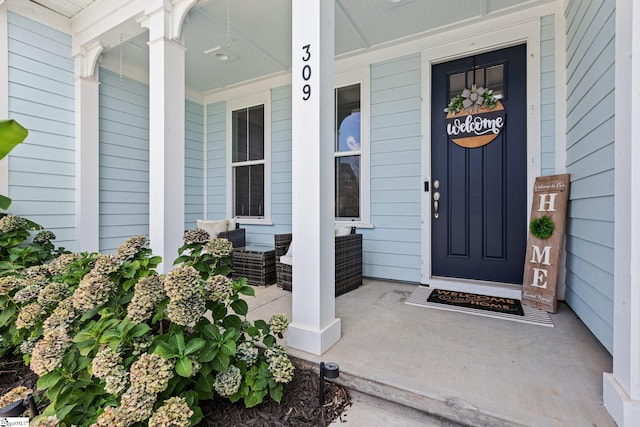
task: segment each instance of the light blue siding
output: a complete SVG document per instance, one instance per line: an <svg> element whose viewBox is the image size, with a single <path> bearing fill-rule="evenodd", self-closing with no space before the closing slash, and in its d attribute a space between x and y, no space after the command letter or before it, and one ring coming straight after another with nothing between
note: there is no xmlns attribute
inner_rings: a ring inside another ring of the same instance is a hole
<svg viewBox="0 0 640 427"><path fill-rule="evenodd" d="M541 175L553 175L555 172L555 145L556 147L555 121L555 15L549 15L541 18L541 32L540 36L541 42L541 51L540 58L541 64L540 76L541 82L540 86L541 94Z"/></svg>
<svg viewBox="0 0 640 427"><path fill-rule="evenodd" d="M421 273L421 209L420 205L421 187L421 144L420 55L413 55L371 65L371 167L370 171L371 209L371 221L376 228L359 230L363 235L363 272L365 276L413 282L419 282Z"/></svg>
<svg viewBox="0 0 640 427"><path fill-rule="evenodd" d="M197 103L190 101L186 101L185 120L185 229L195 228L197 224L197 219L204 219L204 113L203 106Z"/></svg>
<svg viewBox="0 0 640 427"><path fill-rule="evenodd" d="M611 352L613 343L613 291L614 249L613 235L614 207L614 77L615 0L596 0L589 2L571 0L565 12L567 23L567 170L571 175L571 187L567 229L567 250L566 301L604 346Z"/></svg>
<svg viewBox="0 0 640 427"><path fill-rule="evenodd" d="M207 109L207 217L209 219L222 219L226 218L226 127L226 102L219 102L214 104L208 104Z"/></svg>
<svg viewBox="0 0 640 427"><path fill-rule="evenodd" d="M30 131L27 139L9 154L9 196L14 200L8 212L33 220L58 236L54 243L74 251L77 245L75 218L75 150L74 85L73 61L71 53L71 36L14 13L8 12L8 73L9 117L15 119Z"/></svg>
<svg viewBox="0 0 640 427"><path fill-rule="evenodd" d="M127 238L137 235L148 235L149 231L149 97L147 85L101 68L99 75L100 79L99 94L99 248L101 252L114 252Z"/></svg>

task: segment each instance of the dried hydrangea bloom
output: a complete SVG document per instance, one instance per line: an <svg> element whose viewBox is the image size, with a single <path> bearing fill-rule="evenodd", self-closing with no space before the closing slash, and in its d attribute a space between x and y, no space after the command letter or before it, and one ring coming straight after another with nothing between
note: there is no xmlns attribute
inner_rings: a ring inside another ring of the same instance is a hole
<svg viewBox="0 0 640 427"><path fill-rule="evenodd" d="M118 352L114 350L108 345L103 345L98 351L92 361L92 375L98 378L102 379L109 375L117 366L122 364L123 359Z"/></svg>
<svg viewBox="0 0 640 427"><path fill-rule="evenodd" d="M169 320L179 325L184 326L198 322L206 310L205 302L199 294L196 294L187 299L175 300L170 300L165 313Z"/></svg>
<svg viewBox="0 0 640 427"><path fill-rule="evenodd" d="M286 355L286 352L283 346L279 344L276 344L271 347L267 348L264 352L265 358L269 361L273 358L282 355Z"/></svg>
<svg viewBox="0 0 640 427"><path fill-rule="evenodd" d="M199 272L194 267L186 265L182 265L167 273L164 282L164 289L168 297L173 300L187 299L200 292L200 284L201 278Z"/></svg>
<svg viewBox="0 0 640 427"><path fill-rule="evenodd" d="M192 368L191 377L195 377L201 369L202 368L202 364L200 363L198 355L192 355L188 357L192 364Z"/></svg>
<svg viewBox="0 0 640 427"><path fill-rule="evenodd" d="M14 276L10 275L11 276L0 277L0 296L6 295L10 294L13 290L18 289L24 287L25 281Z"/></svg>
<svg viewBox="0 0 640 427"><path fill-rule="evenodd" d="M31 337L26 339L20 344L19 348L20 352L24 355L29 354L31 354L35 345L39 338ZM0 405L1 408L3 406L1 405Z"/></svg>
<svg viewBox="0 0 640 427"><path fill-rule="evenodd" d="M140 235L131 237L121 244L117 250L117 257L121 260L125 260L136 255L141 249L148 247L149 243L149 239L143 235Z"/></svg>
<svg viewBox="0 0 640 427"><path fill-rule="evenodd" d="M21 400L27 397L28 395L33 393L33 390L29 389L24 386L19 386L14 388L7 393L0 397L0 409L16 401Z"/></svg>
<svg viewBox="0 0 640 427"><path fill-rule="evenodd" d="M43 338L37 342L33 350L30 367L37 375L42 376L52 371L59 366L66 351L71 346L71 340L64 328L59 327L45 332Z"/></svg>
<svg viewBox="0 0 640 427"><path fill-rule="evenodd" d="M35 418L28 424L32 427L56 427L60 425L60 422L55 415L47 416L42 415L36 418Z"/></svg>
<svg viewBox="0 0 640 427"><path fill-rule="evenodd" d="M150 319L160 302L166 297L164 289L164 279L160 276L147 276L139 280L134 287L134 294L127 308L127 316L133 323L140 323Z"/></svg>
<svg viewBox="0 0 640 427"><path fill-rule="evenodd" d="M9 214L0 219L0 232L5 233L23 228L27 226L27 223L25 219L14 215Z"/></svg>
<svg viewBox="0 0 640 427"><path fill-rule="evenodd" d="M280 354L269 359L268 368L273 377L276 382L281 383L286 383L290 382L293 378L293 374L295 369L289 358L284 354Z"/></svg>
<svg viewBox="0 0 640 427"><path fill-rule="evenodd" d="M49 242L56 239L56 237L54 233L48 230L42 230L35 235L33 239L33 243L41 245Z"/></svg>
<svg viewBox="0 0 640 427"><path fill-rule="evenodd" d="M120 416L119 412L119 408L111 407L106 407L103 413L98 416L96 422L89 427L127 427L128 425Z"/></svg>
<svg viewBox="0 0 640 427"><path fill-rule="evenodd" d="M116 287L115 283L107 276L98 274L91 272L83 277L72 296L73 305L75 309L86 312L107 302L111 293Z"/></svg>
<svg viewBox="0 0 640 427"><path fill-rule="evenodd" d="M169 381L173 376L174 363L157 354L153 354L145 353L136 361L132 365L130 371L130 382L133 387L145 393L157 394L163 391L167 388Z"/></svg>
<svg viewBox="0 0 640 427"><path fill-rule="evenodd" d="M28 279L32 279L36 281L43 281L47 279L50 275L47 264L41 264L36 266L32 266L24 270L23 273L24 277Z"/></svg>
<svg viewBox="0 0 640 427"><path fill-rule="evenodd" d="M131 352L132 356L137 356L141 354L146 352L151 346L152 342L152 337L148 336L144 336L140 337L136 337L132 339Z"/></svg>
<svg viewBox="0 0 640 427"><path fill-rule="evenodd" d="M229 365L229 367L224 371L219 372L216 376L213 385L216 392L223 397L228 397L236 393L239 389L242 378L240 369L233 365Z"/></svg>
<svg viewBox="0 0 640 427"><path fill-rule="evenodd" d="M187 404L184 398L180 397L172 397L165 401L164 405L157 409L157 410L151 417L148 422L148 427L189 427L191 423L191 417L193 416L193 412Z"/></svg>
<svg viewBox="0 0 640 427"><path fill-rule="evenodd" d="M252 342L247 341L238 345L235 357L239 360L245 361L248 367L256 363L257 359L258 359L259 351Z"/></svg>
<svg viewBox="0 0 640 427"><path fill-rule="evenodd" d="M104 377L105 384L104 388L106 392L115 395L119 395L127 388L128 382L128 373L123 365L117 365L108 375Z"/></svg>
<svg viewBox="0 0 640 427"><path fill-rule="evenodd" d="M45 313L42 306L37 303L31 303L21 308L17 317L15 323L17 329L27 329L32 327L36 325L41 318Z"/></svg>
<svg viewBox="0 0 640 427"><path fill-rule="evenodd" d="M224 304L228 303L233 293L232 281L228 277L221 275L213 275L208 278L205 283L203 288L204 298L210 301L219 302Z"/></svg>
<svg viewBox="0 0 640 427"><path fill-rule="evenodd" d="M121 267L121 262L115 255L109 254L100 254L97 259L91 272L95 274L104 275L106 276L117 271Z"/></svg>
<svg viewBox="0 0 640 427"><path fill-rule="evenodd" d="M139 389L132 385L121 397L121 405L117 410L117 414L119 417L127 426L134 423L143 421L149 418L153 412L153 408L157 398L157 394L153 393L147 393Z"/></svg>
<svg viewBox="0 0 640 427"><path fill-rule="evenodd" d="M287 317L283 314L274 314L271 318L269 322L271 334L282 335L287 330L289 323Z"/></svg>
<svg viewBox="0 0 640 427"><path fill-rule="evenodd" d="M43 306L43 308L47 309L55 305L61 301L66 298L69 293L69 287L67 284L54 282L49 284L42 289L38 294L37 298L37 302Z"/></svg>
<svg viewBox="0 0 640 427"><path fill-rule="evenodd" d="M18 291L14 296L14 302L22 304L32 302L36 300L40 291L44 288L38 284L30 284L23 288ZM24 283L32 283L29 281L25 280Z"/></svg>
<svg viewBox="0 0 640 427"><path fill-rule="evenodd" d="M66 254L62 254L57 257L47 264L48 271L52 275L61 275L66 273L68 266L72 263L80 258L80 256L74 253L68 253Z"/></svg>
<svg viewBox="0 0 640 427"><path fill-rule="evenodd" d="M43 328L45 331L60 327L67 329L71 325L78 315L78 311L74 308L72 297L68 297L61 301L53 311L51 315L44 321Z"/></svg>
<svg viewBox="0 0 640 427"><path fill-rule="evenodd" d="M233 245L228 239L224 238L216 238L208 242L205 247L206 251L216 258L228 257L231 253L233 249Z"/></svg>
<svg viewBox="0 0 640 427"><path fill-rule="evenodd" d="M208 232L204 230L197 228L193 228L195 229L190 229L185 231L183 237L183 242L185 245L200 244L205 244L210 240L210 236Z"/></svg>

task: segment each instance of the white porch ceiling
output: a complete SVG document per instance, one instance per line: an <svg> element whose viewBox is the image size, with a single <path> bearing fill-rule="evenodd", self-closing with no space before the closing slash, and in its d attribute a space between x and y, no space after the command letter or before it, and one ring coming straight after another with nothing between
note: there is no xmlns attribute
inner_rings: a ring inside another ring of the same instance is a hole
<svg viewBox="0 0 640 427"><path fill-rule="evenodd" d="M263 77L289 71L291 66L291 0L228 0L205 0L196 5L189 13L183 28L182 39L186 47L186 73L187 87L201 93L205 93ZM509 9L535 6L551 0L335 0L335 51L337 56L347 56L374 47L389 45L466 21L500 13ZM147 33L119 35L124 44L107 48L103 54L103 63L114 71L132 74L146 73L148 69ZM70 18L97 0L31 0ZM213 53L222 51L231 57L228 61L219 61ZM227 37L229 22L231 37ZM216 52L204 53L217 48Z"/></svg>

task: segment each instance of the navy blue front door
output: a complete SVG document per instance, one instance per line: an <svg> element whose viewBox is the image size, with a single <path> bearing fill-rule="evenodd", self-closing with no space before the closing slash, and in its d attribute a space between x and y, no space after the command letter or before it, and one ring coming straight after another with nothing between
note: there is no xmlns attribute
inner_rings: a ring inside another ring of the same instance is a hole
<svg viewBox="0 0 640 427"><path fill-rule="evenodd" d="M527 216L526 199L527 195L526 46L522 45L435 65L432 70L431 188L430 192L432 207L432 275L518 284L522 283L527 231ZM471 88L475 81L476 86L491 89L499 96L505 111L504 127L496 139L481 147L467 148L456 144L447 136L444 109L453 97L460 94L464 88ZM437 199L437 216L434 195Z"/></svg>

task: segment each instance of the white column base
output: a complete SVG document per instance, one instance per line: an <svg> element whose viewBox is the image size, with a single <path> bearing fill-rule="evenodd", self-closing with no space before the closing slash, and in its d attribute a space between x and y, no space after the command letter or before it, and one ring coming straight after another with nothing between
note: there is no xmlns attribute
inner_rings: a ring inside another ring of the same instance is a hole
<svg viewBox="0 0 640 427"><path fill-rule="evenodd" d="M287 346L299 350L320 356L335 344L341 337L341 322L339 318L335 318L328 326L321 330L315 330L299 327L295 324L290 324L287 333Z"/></svg>
<svg viewBox="0 0 640 427"><path fill-rule="evenodd" d="M603 398L606 409L619 427L630 426L640 426L640 400L632 400L618 382L612 373L603 373Z"/></svg>

